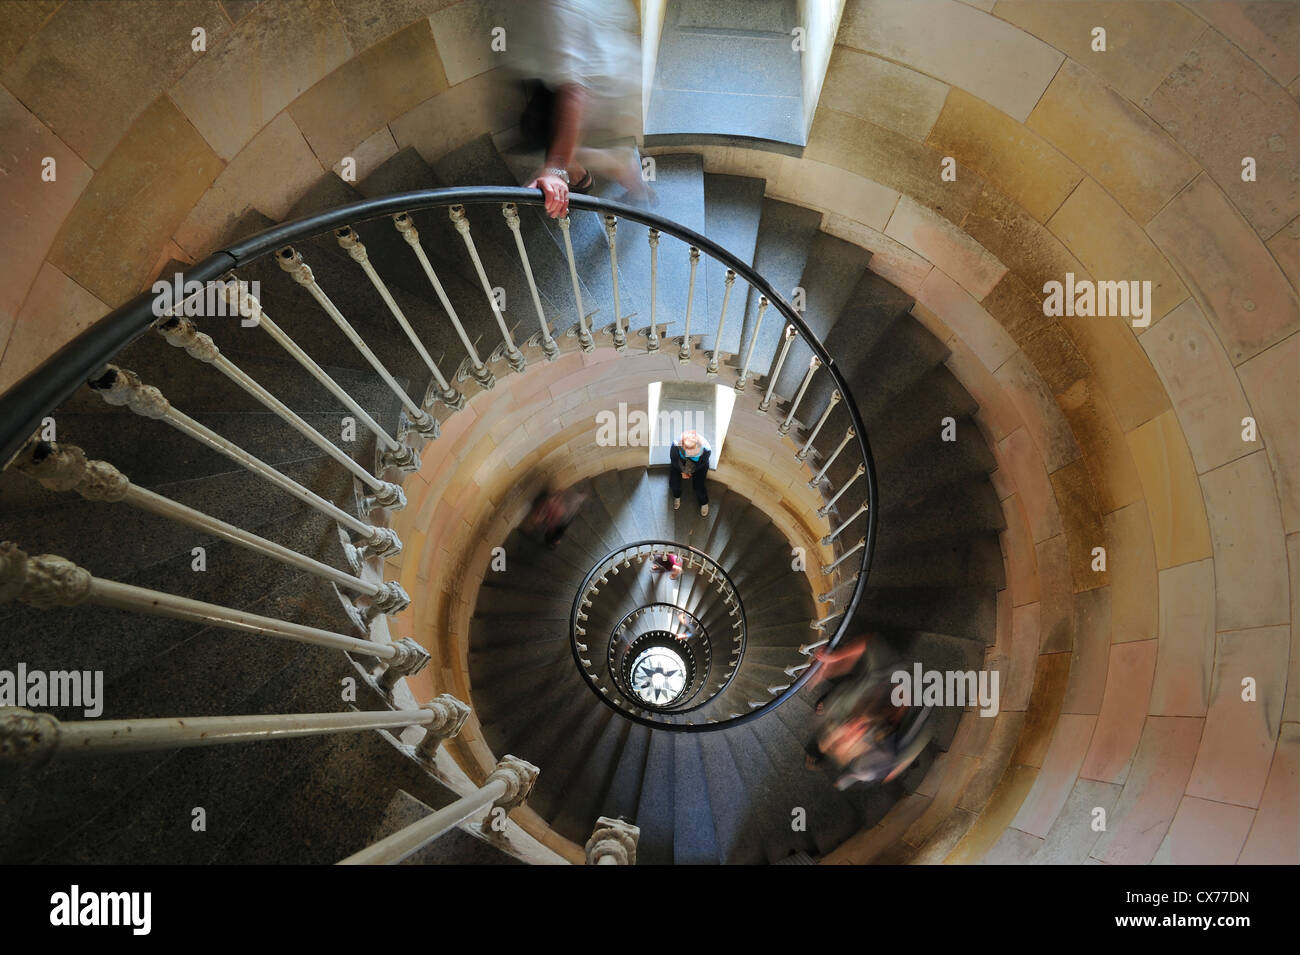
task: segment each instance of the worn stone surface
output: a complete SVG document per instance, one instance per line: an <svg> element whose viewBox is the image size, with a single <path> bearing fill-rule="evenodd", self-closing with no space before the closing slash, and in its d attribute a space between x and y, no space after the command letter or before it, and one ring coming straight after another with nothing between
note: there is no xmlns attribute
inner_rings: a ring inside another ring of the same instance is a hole
<svg viewBox="0 0 1300 955"><path fill-rule="evenodd" d="M389 127L399 148L414 146L426 162L432 163L448 152L486 133L493 133L516 125L524 105L522 95L517 86L499 69L477 75L416 106L390 122Z"/></svg>
<svg viewBox="0 0 1300 955"><path fill-rule="evenodd" d="M1143 230L1115 200L1092 178L1084 178L1047 222L1048 229L1055 235L1098 281L1151 281L1151 321L1155 322L1188 296L1188 292L1169 263ZM1140 335L1144 330L1135 328L1135 333Z"/></svg>
<svg viewBox="0 0 1300 955"><path fill-rule="evenodd" d="M1300 216L1281 229L1266 242L1266 246L1294 288L1300 291Z"/></svg>
<svg viewBox="0 0 1300 955"><path fill-rule="evenodd" d="M0 204L12 223L0 237L0 256L6 265L0 273L0 338L7 338L20 308L42 266L42 262L62 223L91 178L93 172L76 154L6 90L0 87L0 141L5 145L0 157ZM42 178L46 156L54 159L56 179L49 183Z"/></svg>
<svg viewBox="0 0 1300 955"><path fill-rule="evenodd" d="M1187 789L1187 795L1258 808L1281 725L1290 629L1283 626L1218 633L1214 675L1205 726ZM1243 701L1243 680L1249 677L1256 682L1256 699Z"/></svg>
<svg viewBox="0 0 1300 955"><path fill-rule="evenodd" d="M1171 405L1160 379L1134 333L1129 320L1110 317L1065 317L1058 320L1091 369L1092 384L1098 387L1113 411L1122 428L1128 431L1169 409Z"/></svg>
<svg viewBox="0 0 1300 955"><path fill-rule="evenodd" d="M61 4L62 0L3 0L0 4L0 73L8 69L23 47L36 33Z"/></svg>
<svg viewBox="0 0 1300 955"><path fill-rule="evenodd" d="M1070 389L1090 374L1091 369L1072 340L1065 334L1059 321L1044 316L1036 325L1028 326L1029 333L1017 340L1023 352L1039 371L1048 387L1055 395Z"/></svg>
<svg viewBox="0 0 1300 955"><path fill-rule="evenodd" d="M453 85L500 65L505 53L492 50L493 29L500 28L506 31L507 43L513 27L510 0L478 0L478 2L462 2L444 6L428 17L449 84Z"/></svg>
<svg viewBox="0 0 1300 955"><path fill-rule="evenodd" d="M1035 864L1076 865L1085 863L1100 834L1092 829L1095 808L1100 807L1109 815L1120 795L1121 786L1089 780L1080 779L1075 784L1034 860Z"/></svg>
<svg viewBox="0 0 1300 955"><path fill-rule="evenodd" d="M1155 367L1172 402L1197 470L1202 473L1257 449L1258 445L1242 441L1243 419L1251 413L1231 362L1197 304L1189 299L1155 325L1141 339L1141 344Z"/></svg>
<svg viewBox="0 0 1300 955"><path fill-rule="evenodd" d="M348 0L337 5L348 37L356 50L363 50L403 28L453 5L475 5L475 0Z"/></svg>
<svg viewBox="0 0 1300 955"><path fill-rule="evenodd" d="M1068 389L1057 394L1057 399L1083 452L1083 458L1102 513L1108 513L1140 499L1142 492L1141 484L1122 429L1107 400L1100 390L1087 379L1081 379Z"/></svg>
<svg viewBox="0 0 1300 955"><path fill-rule="evenodd" d="M1133 778L1129 769L1142 734L1157 652L1156 640L1116 644L1111 647L1105 691L1095 731L1080 773L1081 777L1120 784Z"/></svg>
<svg viewBox="0 0 1300 955"><path fill-rule="evenodd" d="M197 259L215 250L221 240L230 238L231 230L250 206L276 221L285 218L294 204L324 172L290 115L286 112L280 114L247 145L226 167L176 230L175 241L188 253Z"/></svg>
<svg viewBox="0 0 1300 955"><path fill-rule="evenodd" d="M349 151L349 155L334 164L331 170L342 178L344 173L344 159L352 159L356 182L360 182L387 160L398 152L398 148L389 128L385 125Z"/></svg>
<svg viewBox="0 0 1300 955"><path fill-rule="evenodd" d="M927 144L978 172L1041 223L1048 220L1083 177L1079 168L1038 135L1003 112L961 89L954 88L948 95L943 110L926 139Z"/></svg>
<svg viewBox="0 0 1300 955"><path fill-rule="evenodd" d="M1043 319L1043 296L1032 289L1014 272L1007 271L981 302L982 306L1001 323L1013 340L1019 340L1027 336Z"/></svg>
<svg viewBox="0 0 1300 955"><path fill-rule="evenodd" d="M958 167L957 182L942 182L939 176L942 155L915 141L852 115L827 108L818 108L804 153L806 158L841 167L907 196L956 224L962 221L979 191L981 178L971 170Z"/></svg>
<svg viewBox="0 0 1300 955"><path fill-rule="evenodd" d="M789 200L801 205L846 216L872 228L883 230L900 198L897 192L846 170L809 159L782 156L776 180L768 180L765 195Z"/></svg>
<svg viewBox="0 0 1300 955"><path fill-rule="evenodd" d="M1081 453L1067 422L1042 378L1022 352L1017 352L996 371L995 377L1008 392L1011 400L1019 412L1049 473L1079 458Z"/></svg>
<svg viewBox="0 0 1300 955"><path fill-rule="evenodd" d="M1292 335L1236 368L1246 393L1271 465L1281 509L1283 525L1288 533L1300 530L1300 429L1296 428L1295 414L1300 405L1300 335Z"/></svg>
<svg viewBox="0 0 1300 955"><path fill-rule="evenodd" d="M1294 4L1273 2L1269 0L1207 0L1186 5L1211 24L1269 74L1278 84L1285 86L1300 76L1300 10Z"/></svg>
<svg viewBox="0 0 1300 955"><path fill-rule="evenodd" d="M53 265L45 263L42 267L5 341L0 347L0 392L6 389L50 356L60 347L106 314L110 309L106 304L78 285Z"/></svg>
<svg viewBox="0 0 1300 955"><path fill-rule="evenodd" d="M1027 124L1097 180L1138 222L1144 224L1196 175L1198 167L1162 129L1123 96L1110 89L1081 66L1067 60L1027 120Z"/></svg>
<svg viewBox="0 0 1300 955"><path fill-rule="evenodd" d="M1034 442L1025 428L1018 428L997 444L996 451L1000 464L1012 477L1018 492L1032 540L1036 543L1060 535L1063 527L1048 475Z"/></svg>
<svg viewBox="0 0 1300 955"><path fill-rule="evenodd" d="M1085 464L1081 459L1052 473L1051 480L1061 515L1069 551L1071 573L1075 593L1107 585L1110 579L1110 570L1094 570L1093 566L1097 559L1092 552L1094 548L1107 546L1101 519L1101 508Z"/></svg>
<svg viewBox="0 0 1300 955"><path fill-rule="evenodd" d="M884 228L885 234L920 254L959 285L976 300L985 298L1006 272L1006 266L956 225L904 195L898 201ZM989 366L996 369L997 363Z"/></svg>
<svg viewBox="0 0 1300 955"><path fill-rule="evenodd" d="M1114 2L1062 3L1051 0L998 0L993 14L1017 25L1062 51L1074 62L1084 66L1135 103L1150 93L1164 79L1204 30L1204 24L1191 13L1170 2ZM1094 51L1092 30L1097 26L1106 29L1106 51Z"/></svg>
<svg viewBox="0 0 1300 955"><path fill-rule="evenodd" d="M1108 817L1108 831L1101 836L1091 854L1100 861L1111 864L1146 864L1153 858L1177 810L1190 772L1203 722L1199 719L1154 717L1147 721L1127 781L1113 810Z"/></svg>
<svg viewBox="0 0 1300 955"><path fill-rule="evenodd" d="M323 166L329 167L382 126L446 89L447 82L428 22L422 20L396 33L356 56L311 87L289 105L289 111Z"/></svg>
<svg viewBox="0 0 1300 955"><path fill-rule="evenodd" d="M1008 603L1013 607L1035 602L1039 599L1039 584L1036 561L1032 558L1033 544L1019 496L1013 493L1001 502L1007 527L999 535L1003 553L1007 560Z"/></svg>
<svg viewBox="0 0 1300 955"><path fill-rule="evenodd" d="M1258 451L1202 475L1201 481L1213 547L1216 576L1216 627L1222 631L1290 622L1289 591L1285 542L1270 468L1265 453Z"/></svg>
<svg viewBox="0 0 1300 955"><path fill-rule="evenodd" d="M941 112L949 87L931 77L903 66L838 44L832 55L818 105L854 115L868 122L918 141L923 141Z"/></svg>
<svg viewBox="0 0 1300 955"><path fill-rule="evenodd" d="M1209 29L1144 105L1147 112L1202 165L1261 236L1270 236L1300 211L1300 108L1290 96L1228 40ZM1242 181L1243 158L1248 155L1256 160L1256 181Z"/></svg>
<svg viewBox="0 0 1300 955"><path fill-rule="evenodd" d="M1235 366L1300 328L1300 301L1262 242L1214 182L1202 175L1153 219L1147 231L1173 263L1218 334Z"/></svg>
<svg viewBox="0 0 1300 955"><path fill-rule="evenodd" d="M1211 556L1210 538L1204 503L1192 460L1174 412L1170 410L1128 433L1128 443L1142 483L1158 565L1161 569Z"/></svg>
<svg viewBox="0 0 1300 955"><path fill-rule="evenodd" d="M1061 52L1003 21L953 0L937 0L923 5L894 3L889 0L851 0L846 4L838 38L842 44L912 66L949 84L967 90L1018 120L1024 120L1062 62Z"/></svg>
<svg viewBox="0 0 1300 955"><path fill-rule="evenodd" d="M93 167L99 168L134 121L178 75L210 55L193 51L191 30L199 26L206 31L209 52L221 42L230 25L218 2L211 0L176 3L163 0L142 0L130 4L64 3L25 44L2 75L3 84Z"/></svg>
<svg viewBox="0 0 1300 955"><path fill-rule="evenodd" d="M1070 547L1064 535L1058 535L1036 545L1035 553L1040 583L1039 652L1058 652L1071 650L1074 633L1073 608L1073 582L1070 571Z"/></svg>
<svg viewBox="0 0 1300 955"><path fill-rule="evenodd" d="M282 0L276 4L264 3L242 20L170 89L171 98L220 157L229 161L283 108L353 56L354 51L336 6L326 0ZM311 23L311 43L304 42L303 23Z"/></svg>
<svg viewBox="0 0 1300 955"><path fill-rule="evenodd" d="M161 97L145 111L118 148L98 170L68 216L50 252L49 260L85 289L115 307L137 291L169 237L221 171L222 163L169 99Z"/></svg>
<svg viewBox="0 0 1300 955"><path fill-rule="evenodd" d="M979 815L958 844L944 860L945 864L968 864L980 861L992 848L999 839L1023 804L1039 772L1036 768L1028 766L1012 766L1005 774L989 800L984 811Z"/></svg>
<svg viewBox="0 0 1300 955"><path fill-rule="evenodd" d="M935 314L947 329L959 336L976 354L986 368L998 368L1016 349L1016 344L997 321L964 289L944 271L935 268L927 275L917 293L917 303Z"/></svg>
<svg viewBox="0 0 1300 955"><path fill-rule="evenodd" d="M1020 830L1044 839L1059 817L1069 797L1087 749L1096 721L1095 716L1066 714L1060 717L1040 771L1031 790L1013 820L1009 832Z"/></svg>
<svg viewBox="0 0 1300 955"><path fill-rule="evenodd" d="M1251 809L1185 796L1181 801L1166 835L1152 861L1156 864L1189 865L1231 865L1237 860L1254 820L1255 812Z"/></svg>
<svg viewBox="0 0 1300 955"><path fill-rule="evenodd" d="M1150 714L1164 716L1204 716L1208 705L1215 649L1215 573L1213 560L1203 560L1163 570L1159 576L1159 650L1150 707Z"/></svg>
<svg viewBox="0 0 1300 955"><path fill-rule="evenodd" d="M1104 693L1111 641L1112 618L1111 607L1111 588L1104 587L1074 595L1073 600L1074 637L1069 672L1069 680L1062 703L1062 713L1093 715L1099 713Z"/></svg>
<svg viewBox="0 0 1300 955"><path fill-rule="evenodd" d="M1265 789L1247 840L1238 861L1242 864L1300 865L1300 842L1294 836L1300 829L1300 723L1283 723Z"/></svg>
<svg viewBox="0 0 1300 955"><path fill-rule="evenodd" d="M1103 516L1103 523L1108 541L1108 565L1111 569L1112 640L1117 643L1153 639L1157 633L1157 572L1156 555L1148 510L1145 502L1139 501Z"/></svg>
<svg viewBox="0 0 1300 955"><path fill-rule="evenodd" d="M1070 656L1068 652L1039 653L1036 664L1033 689L1022 732L1018 736L1015 749L1011 759L1012 765L1038 767L1042 766L1061 711L1062 702L1068 685Z"/></svg>
<svg viewBox="0 0 1300 955"><path fill-rule="evenodd" d="M1068 271L1078 279L1088 278L1088 271L1050 231L1009 198L986 183L979 193L962 223L963 229L1019 276L1030 289L1041 292L1048 281L1064 282Z"/></svg>

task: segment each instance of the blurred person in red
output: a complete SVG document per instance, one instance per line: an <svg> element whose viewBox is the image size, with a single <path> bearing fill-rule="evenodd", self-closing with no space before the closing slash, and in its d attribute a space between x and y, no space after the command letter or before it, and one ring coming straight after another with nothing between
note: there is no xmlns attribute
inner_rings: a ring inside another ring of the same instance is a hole
<svg viewBox="0 0 1300 955"><path fill-rule="evenodd" d="M542 535L543 543L550 549L555 549L568 527L576 517L586 499L586 494L570 489L563 491L553 491L545 487L536 497L529 513L520 526L524 531Z"/></svg>

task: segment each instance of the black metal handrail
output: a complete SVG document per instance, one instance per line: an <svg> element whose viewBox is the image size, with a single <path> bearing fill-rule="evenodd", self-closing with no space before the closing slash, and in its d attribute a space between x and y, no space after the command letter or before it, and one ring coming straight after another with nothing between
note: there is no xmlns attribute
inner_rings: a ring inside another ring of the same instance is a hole
<svg viewBox="0 0 1300 955"><path fill-rule="evenodd" d="M0 396L0 467L7 467L42 421L88 379L95 377L121 350L149 330L157 318L154 311L156 295L144 291L86 329ZM541 190L516 187L460 187L418 190L361 200L273 226L215 252L182 273L180 282L197 281L205 283L274 252L288 244L327 233L340 226L433 207L509 203L538 207L545 203ZM788 301L747 263L705 236L661 216L603 198L571 194L569 211L588 211L637 222L688 243L722 263L760 292L795 329L834 379L855 434L867 482L867 527L859 576L841 620L826 646L834 648L845 636L865 590L877 531L878 491L873 458L859 409L833 357ZM624 711L624 718L677 731L718 729L750 721L797 693L819 667L815 662L786 689L763 707L734 718L705 726L657 724Z"/></svg>

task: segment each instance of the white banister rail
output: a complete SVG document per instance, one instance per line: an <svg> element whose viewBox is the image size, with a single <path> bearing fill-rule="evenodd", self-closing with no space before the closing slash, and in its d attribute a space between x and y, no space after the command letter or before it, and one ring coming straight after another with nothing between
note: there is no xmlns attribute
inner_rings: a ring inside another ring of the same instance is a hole
<svg viewBox="0 0 1300 955"><path fill-rule="evenodd" d="M538 775L538 768L514 755L506 755L499 762L482 787L446 806L340 861L339 865L362 865L395 864L410 856L454 827L490 806L506 812L524 802L531 791ZM491 827L495 812L490 812L484 826Z"/></svg>
<svg viewBox="0 0 1300 955"><path fill-rule="evenodd" d="M384 467L391 467L408 472L418 469L420 461L418 452L397 440L378 424L369 413L265 313L259 300L248 291L247 283L236 281L226 286L226 296L244 317L263 330L302 367L353 414L374 434L379 445L383 450Z"/></svg>
<svg viewBox="0 0 1300 955"><path fill-rule="evenodd" d="M243 449L173 407L157 388L144 385L134 373L109 364L105 374L90 384L110 405L125 406L142 417L159 419L213 450L227 457L353 531L365 542L362 548L370 556L389 556L400 552L401 544L395 533L389 529L370 525L326 500Z"/></svg>
<svg viewBox="0 0 1300 955"><path fill-rule="evenodd" d="M438 437L438 422L416 403L410 397L317 282L311 269L305 262L300 254L291 247L285 247L277 256L278 265L304 288L349 340L371 367L403 405L414 430L427 439Z"/></svg>
<svg viewBox="0 0 1300 955"><path fill-rule="evenodd" d="M41 610L85 603L192 622L227 630L282 639L372 656L389 664L380 682L389 690L397 678L421 671L430 659L429 653L409 638L385 644L132 585L97 578L74 563L56 555L28 555L10 541L0 542L0 603L17 600Z"/></svg>
<svg viewBox="0 0 1300 955"><path fill-rule="evenodd" d="M428 709L286 714L72 721L64 722L49 714L17 708L0 708L0 766L7 762L35 768L57 755L92 755L251 742L424 725L436 720L436 714Z"/></svg>
<svg viewBox="0 0 1300 955"><path fill-rule="evenodd" d="M79 447L32 441L14 463L14 467L52 490L72 490L89 500L124 503L195 528L305 571L351 591L371 598L366 611L355 619L363 626L379 614L397 613L409 606L410 598L396 581L390 581L379 584L367 581L183 504L136 485L109 462L88 459Z"/></svg>

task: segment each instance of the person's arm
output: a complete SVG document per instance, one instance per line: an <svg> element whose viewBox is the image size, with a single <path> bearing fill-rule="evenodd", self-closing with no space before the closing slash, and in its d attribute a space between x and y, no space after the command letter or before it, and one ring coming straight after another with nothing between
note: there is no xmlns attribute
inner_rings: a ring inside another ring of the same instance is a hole
<svg viewBox="0 0 1300 955"><path fill-rule="evenodd" d="M556 94L553 132L544 168L525 188L541 188L546 198L545 209L554 218L561 218L568 213L569 185L565 179L551 170L566 171L572 163L579 141L588 100L588 91L579 84L569 83L560 87Z"/></svg>

